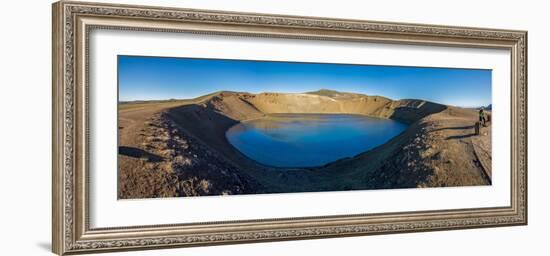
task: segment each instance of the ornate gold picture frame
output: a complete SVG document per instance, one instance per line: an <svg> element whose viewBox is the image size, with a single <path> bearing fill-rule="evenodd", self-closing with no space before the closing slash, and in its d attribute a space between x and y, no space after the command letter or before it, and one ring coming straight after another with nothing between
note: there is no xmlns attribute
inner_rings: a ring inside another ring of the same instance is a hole
<svg viewBox="0 0 550 256"><path fill-rule="evenodd" d="M198 10L61 1L53 4L53 178L52 183L53 209L53 251L61 255L66 254L225 244L351 236L519 225L527 225L527 31L520 31L351 20ZM88 49L90 32L99 29L159 32L160 37L163 32L252 37L378 43L431 46L444 46L509 50L511 54L510 79L511 89L511 120L510 205L480 208L420 211L386 212L363 214L319 216L193 223L175 223L166 225L90 228L89 159L89 78L88 69L90 61Z"/></svg>

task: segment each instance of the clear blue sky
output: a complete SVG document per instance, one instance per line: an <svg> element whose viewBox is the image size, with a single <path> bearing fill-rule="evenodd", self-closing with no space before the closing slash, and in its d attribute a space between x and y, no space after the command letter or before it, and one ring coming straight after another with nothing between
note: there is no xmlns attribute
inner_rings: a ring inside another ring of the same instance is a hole
<svg viewBox="0 0 550 256"><path fill-rule="evenodd" d="M118 56L119 88L119 101L174 99L193 98L210 93L223 90L255 93L266 92L275 92L298 93L326 89L383 96L393 99L422 99L440 103L468 107L491 105L491 70L385 66L303 63L204 59Z"/></svg>

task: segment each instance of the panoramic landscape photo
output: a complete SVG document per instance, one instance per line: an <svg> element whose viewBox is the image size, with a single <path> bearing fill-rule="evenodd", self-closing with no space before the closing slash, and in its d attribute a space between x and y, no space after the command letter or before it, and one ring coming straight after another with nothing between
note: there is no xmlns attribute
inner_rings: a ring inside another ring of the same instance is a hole
<svg viewBox="0 0 550 256"><path fill-rule="evenodd" d="M425 67L415 67L237 60L156 57L119 55L118 61L118 198L123 199L333 191L491 185L492 70Z"/></svg>

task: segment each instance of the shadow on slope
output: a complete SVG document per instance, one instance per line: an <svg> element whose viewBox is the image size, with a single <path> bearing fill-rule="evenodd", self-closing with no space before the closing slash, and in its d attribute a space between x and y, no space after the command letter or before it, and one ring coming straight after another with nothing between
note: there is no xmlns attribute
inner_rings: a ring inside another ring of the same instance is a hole
<svg viewBox="0 0 550 256"><path fill-rule="evenodd" d="M164 160L163 157L153 154L141 149L133 147L121 146L119 146L119 154L124 155L129 157L145 159L150 162L160 162Z"/></svg>
<svg viewBox="0 0 550 256"><path fill-rule="evenodd" d="M421 119L429 115L441 112L448 108L447 106L435 103L425 101L415 100L401 100L396 102L398 104L394 108L393 113L388 117L391 119L403 121L408 123L412 123Z"/></svg>

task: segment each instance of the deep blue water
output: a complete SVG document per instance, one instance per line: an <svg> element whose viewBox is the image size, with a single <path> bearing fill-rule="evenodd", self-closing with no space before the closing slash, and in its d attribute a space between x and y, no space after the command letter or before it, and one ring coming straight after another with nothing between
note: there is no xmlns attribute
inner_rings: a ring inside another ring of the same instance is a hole
<svg viewBox="0 0 550 256"><path fill-rule="evenodd" d="M277 167L310 167L323 165L345 157L352 157L384 143L404 130L408 126L397 121L356 115L332 114L279 114L240 123L230 128L226 133L226 137L233 146L248 157L262 164Z"/></svg>

